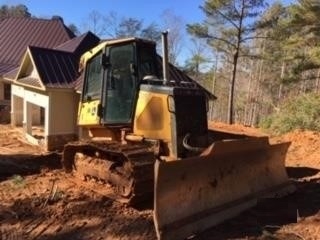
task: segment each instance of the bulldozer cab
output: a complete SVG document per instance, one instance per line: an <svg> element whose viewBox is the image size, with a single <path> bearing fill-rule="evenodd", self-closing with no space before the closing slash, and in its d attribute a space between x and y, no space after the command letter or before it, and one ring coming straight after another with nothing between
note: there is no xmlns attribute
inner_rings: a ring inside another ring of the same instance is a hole
<svg viewBox="0 0 320 240"><path fill-rule="evenodd" d="M156 65L156 52L154 42L133 38L119 41L108 42L102 45L97 53L87 61L83 92L82 97L82 105L83 113L80 113L80 125L90 125L90 123L81 120L81 114L86 115L82 119L91 117L86 114L92 111L91 118L91 123L95 124L110 125L131 125L132 121L140 83L145 76L153 76L158 77L158 73ZM86 105L96 105L91 107L90 110L86 109ZM91 110L95 108L95 111Z"/></svg>

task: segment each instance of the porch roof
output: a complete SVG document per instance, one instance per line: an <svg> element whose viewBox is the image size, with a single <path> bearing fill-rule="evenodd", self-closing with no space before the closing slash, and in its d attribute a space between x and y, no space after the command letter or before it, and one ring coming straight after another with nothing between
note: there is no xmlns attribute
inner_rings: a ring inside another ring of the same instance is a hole
<svg viewBox="0 0 320 240"><path fill-rule="evenodd" d="M29 49L33 60L39 75L42 82L46 87L57 88L68 88L73 87L73 81L79 76L78 69L78 61L75 56L71 53L57 50L53 49L48 49L30 46ZM35 81L30 81L28 85L32 85ZM18 80L21 81L21 79Z"/></svg>
<svg viewBox="0 0 320 240"><path fill-rule="evenodd" d="M26 85L32 87L45 89L43 88L74 88L74 81L78 78L80 74L78 70L80 56L86 51L90 49L97 44L100 40L99 38L90 32L88 32L78 37L74 38L55 48L45 48L34 46L29 46L22 61L21 66L11 71L4 75L5 78L15 83ZM27 69L26 65L32 64L38 75L39 79L37 79L33 76L29 76L21 69ZM28 62L28 58L33 60Z"/></svg>

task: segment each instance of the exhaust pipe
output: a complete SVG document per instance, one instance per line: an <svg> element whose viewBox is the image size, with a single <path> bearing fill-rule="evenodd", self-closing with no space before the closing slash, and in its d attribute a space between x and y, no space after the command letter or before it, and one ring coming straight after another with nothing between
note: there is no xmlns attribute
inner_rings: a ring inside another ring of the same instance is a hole
<svg viewBox="0 0 320 240"><path fill-rule="evenodd" d="M168 63L168 31L164 31L166 32L162 32L162 53L163 59L162 63L163 67L163 81L164 85L167 85L168 81L169 81L168 76L169 78Z"/></svg>

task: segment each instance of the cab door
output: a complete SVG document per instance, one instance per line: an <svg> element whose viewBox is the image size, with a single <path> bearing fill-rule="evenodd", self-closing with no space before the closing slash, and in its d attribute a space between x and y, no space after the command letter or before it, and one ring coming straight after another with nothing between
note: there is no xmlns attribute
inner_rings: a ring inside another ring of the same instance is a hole
<svg viewBox="0 0 320 240"><path fill-rule="evenodd" d="M101 93L103 74L103 70L101 64L102 52L103 51L99 52L92 58L87 62L84 80L84 83L81 100L79 108L78 119L78 125L82 126L86 126L99 125L100 123L99 108L101 104Z"/></svg>
<svg viewBox="0 0 320 240"><path fill-rule="evenodd" d="M128 43L123 45L110 46L107 50L108 56L108 66L106 70L106 83L105 85L106 89L104 99L102 124L130 124L132 121L132 115L134 111L137 89L137 78L134 70L136 61L135 50L135 43Z"/></svg>

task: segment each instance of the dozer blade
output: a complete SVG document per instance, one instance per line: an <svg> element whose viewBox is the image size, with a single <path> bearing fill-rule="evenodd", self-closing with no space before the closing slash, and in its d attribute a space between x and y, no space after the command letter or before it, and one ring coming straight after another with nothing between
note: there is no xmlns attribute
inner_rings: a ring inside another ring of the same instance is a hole
<svg viewBox="0 0 320 240"><path fill-rule="evenodd" d="M280 197L295 191L293 184L289 180L285 168L285 156L290 143L270 145L267 137L256 137L247 139L216 142L206 149L200 156L174 161L156 161L155 169L154 221L158 239L168 239L172 240L183 239L220 223L237 215L241 212L256 205L258 198L267 197Z"/></svg>

